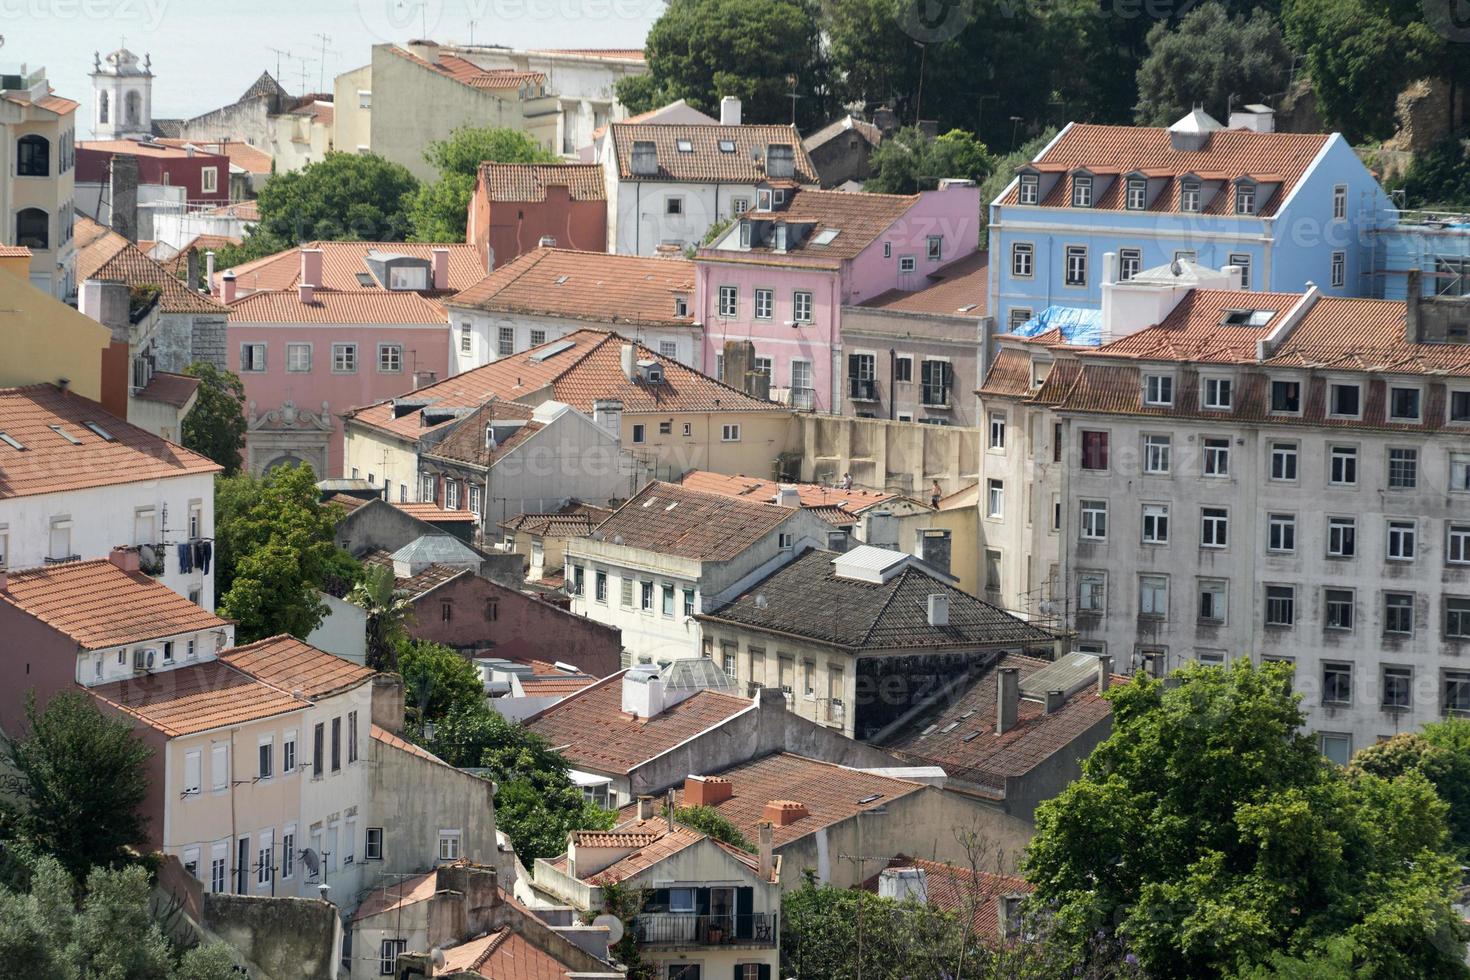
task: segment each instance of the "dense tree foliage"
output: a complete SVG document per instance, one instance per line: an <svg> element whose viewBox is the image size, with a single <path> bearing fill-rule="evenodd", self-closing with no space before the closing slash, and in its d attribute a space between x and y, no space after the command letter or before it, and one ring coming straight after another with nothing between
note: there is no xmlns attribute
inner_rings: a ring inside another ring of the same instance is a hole
<svg viewBox="0 0 1470 980"><path fill-rule="evenodd" d="M1403 733L1383 742L1365 747L1354 756L1351 769L1389 780L1414 771L1425 777L1448 807L1447 819L1452 844L1462 859L1470 857L1470 720L1452 718L1425 726L1419 733Z"/></svg>
<svg viewBox="0 0 1470 980"><path fill-rule="evenodd" d="M439 176L435 182L420 185L408 201L407 210L413 229L412 239L419 242L461 242L465 240L468 207L476 182L479 166L483 162L520 163L555 162L560 159L523 132L505 128L463 127L454 131L448 139L431 142L424 153L425 160L437 169Z"/></svg>
<svg viewBox="0 0 1470 980"><path fill-rule="evenodd" d="M357 576L357 563L335 545L334 530L342 509L337 505L321 505L313 471L307 465L278 467L262 478L246 475L216 481L216 579L221 614L237 621L237 639L243 643L286 632L303 638L319 625L327 609L317 594L321 590L340 595Z"/></svg>
<svg viewBox="0 0 1470 980"><path fill-rule="evenodd" d="M421 726L424 720L439 719L453 711L469 710L483 705L485 694L478 670L468 659L447 646L422 640L408 640L398 646L398 671L404 679L406 719L409 725Z"/></svg>
<svg viewBox="0 0 1470 980"><path fill-rule="evenodd" d="M982 182L990 174L994 161L985 145L968 132L954 130L932 139L918 129L913 127L900 130L878 145L870 157L871 175L863 185L866 192L908 194L936 187L939 180L945 178L961 178Z"/></svg>
<svg viewBox="0 0 1470 980"><path fill-rule="evenodd" d="M1416 154L1407 172L1397 179L1389 181L1388 187L1403 190L1406 206L1412 208L1436 208L1457 209L1470 208L1470 149L1460 136L1452 135L1438 142L1428 151Z"/></svg>
<svg viewBox="0 0 1470 980"><path fill-rule="evenodd" d="M1078 945L1101 929L1123 939L1152 977L1188 977L1245 973L1285 958L1322 959L1340 938L1353 944L1355 961L1378 976L1463 977L1466 927L1450 906L1460 875L1450 854L1444 804L1417 771L1391 780L1363 772L1350 773L1325 761L1305 734L1288 665L1270 664L1258 669L1241 660L1229 668L1189 667L1172 675L1170 686L1143 677L1112 690L1113 732L1085 762L1083 776L1037 810L1037 831L1024 866L1040 900L1054 911L1060 934Z"/></svg>
<svg viewBox="0 0 1470 980"><path fill-rule="evenodd" d="M676 807L674 811L674 818L677 823L705 834L732 846L748 852L755 853L757 849L756 845L743 835L737 827L715 807L701 805Z"/></svg>
<svg viewBox="0 0 1470 980"><path fill-rule="evenodd" d="M376 670L392 671L398 669L399 646L407 639L406 627L412 615L412 603L407 592L397 588L397 581L393 568L386 566L375 565L363 568L360 578L346 597L347 601L364 609L367 614L366 633L366 664Z"/></svg>
<svg viewBox="0 0 1470 980"><path fill-rule="evenodd" d="M1161 22L1153 27L1147 39L1149 51L1137 73L1139 104L1136 117L1139 124L1167 126L1198 105L1222 121L1228 118L1229 107L1264 101L1285 89L1292 59L1273 16L1259 8L1250 15L1230 15L1222 4L1211 2L1194 9L1173 29Z"/></svg>
<svg viewBox="0 0 1470 980"><path fill-rule="evenodd" d="M237 375L206 362L195 362L184 371L188 375L200 379L196 403L182 424L181 437L184 446L204 455L224 468L223 477L237 476L242 466L241 453L247 428L244 411L245 396L242 382Z"/></svg>

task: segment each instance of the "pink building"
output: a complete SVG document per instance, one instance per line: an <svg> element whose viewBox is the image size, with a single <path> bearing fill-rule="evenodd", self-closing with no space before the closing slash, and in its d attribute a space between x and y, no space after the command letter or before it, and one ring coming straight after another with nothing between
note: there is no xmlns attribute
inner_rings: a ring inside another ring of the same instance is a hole
<svg viewBox="0 0 1470 980"><path fill-rule="evenodd" d="M227 361L244 382L247 404L246 466L257 474L280 464L308 462L321 478L356 475L343 473L342 412L393 398L448 375L449 336L443 298L478 281L484 275L471 246L394 243L318 242L224 271L218 278L218 294L229 307Z"/></svg>
<svg viewBox="0 0 1470 980"><path fill-rule="evenodd" d="M720 376L725 342L750 340L755 346L757 367L769 373L773 397L800 409L839 413L843 402L843 385L856 385L859 401L875 382L867 361L853 364L851 381L841 342L841 309L891 290L919 290L930 284L929 273L978 249L980 201L978 188L966 181L945 182L940 189L909 196L806 190L772 184L758 188L756 209L744 213L724 235L696 255L696 320L704 325L704 370Z"/></svg>

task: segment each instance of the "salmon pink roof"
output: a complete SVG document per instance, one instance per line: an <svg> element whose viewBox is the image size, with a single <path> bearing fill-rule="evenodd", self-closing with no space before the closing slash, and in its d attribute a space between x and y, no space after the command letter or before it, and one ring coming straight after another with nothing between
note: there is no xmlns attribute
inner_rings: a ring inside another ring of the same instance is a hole
<svg viewBox="0 0 1470 980"><path fill-rule="evenodd" d="M677 313L675 296L691 297L694 287L694 265L683 258L651 258L541 247L519 256L445 302L448 306L494 312L524 313L566 317L585 322L592 319L607 324L693 326L692 302L686 303L686 313Z"/></svg>
<svg viewBox="0 0 1470 980"><path fill-rule="evenodd" d="M311 704L266 683L259 681L219 660L211 660L86 689L96 698L171 738L260 720L307 709Z"/></svg>
<svg viewBox="0 0 1470 980"><path fill-rule="evenodd" d="M376 671L338 656L319 650L292 636L283 634L229 650L219 655L221 660L261 681L310 700L328 696L356 686L372 678Z"/></svg>
<svg viewBox="0 0 1470 980"><path fill-rule="evenodd" d="M229 307L232 324L261 323L314 323L384 325L395 324L444 326L446 322L445 310L439 303L416 292L365 289L348 292L336 292L324 289L316 290L311 302L303 302L294 288L275 291L254 292L236 299Z"/></svg>
<svg viewBox="0 0 1470 980"><path fill-rule="evenodd" d="M547 186L566 186L572 201L606 201L606 196L603 179L603 167L598 164L577 164L507 163L485 162L480 165L479 178L492 202L520 202L529 203L545 201Z"/></svg>
<svg viewBox="0 0 1470 980"><path fill-rule="evenodd" d="M447 249L449 291L464 290L484 277L484 267L473 246L461 243L440 244L392 242L314 241L233 267L238 290L242 292L295 289L300 281L302 249L319 249L322 253L322 282L317 284L321 289L339 292L371 291L381 293L386 291L376 284L364 286L358 276L369 271L365 261L370 252L394 254L432 261L434 249ZM220 269L217 276L227 270Z"/></svg>

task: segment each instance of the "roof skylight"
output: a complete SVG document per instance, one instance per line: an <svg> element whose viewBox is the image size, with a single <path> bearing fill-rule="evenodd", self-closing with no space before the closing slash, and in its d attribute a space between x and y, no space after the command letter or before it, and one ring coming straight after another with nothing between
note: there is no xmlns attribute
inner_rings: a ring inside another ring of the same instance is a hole
<svg viewBox="0 0 1470 980"><path fill-rule="evenodd" d="M14 449L19 451L23 451L27 448L12 436L5 432L0 431L0 441Z"/></svg>
<svg viewBox="0 0 1470 980"><path fill-rule="evenodd" d="M1221 321L1223 325L1242 325L1256 327L1265 326L1278 311L1272 310L1236 309L1226 311Z"/></svg>
<svg viewBox="0 0 1470 980"><path fill-rule="evenodd" d="M687 139L680 139L676 141L677 150L682 153L689 153L693 151L692 141Z"/></svg>

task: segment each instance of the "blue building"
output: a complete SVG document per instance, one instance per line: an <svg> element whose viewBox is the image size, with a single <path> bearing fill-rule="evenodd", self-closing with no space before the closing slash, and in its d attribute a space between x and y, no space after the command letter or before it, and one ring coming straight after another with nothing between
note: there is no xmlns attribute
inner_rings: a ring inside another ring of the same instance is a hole
<svg viewBox="0 0 1470 980"><path fill-rule="evenodd" d="M1241 266L1248 289L1295 292L1314 282L1327 295L1372 296L1374 231L1390 203L1385 193L1341 135L1274 133L1270 108L1252 105L1232 114L1228 128L1198 109L1168 128L1069 124L1033 161L1019 168L1015 179L990 206L991 269L989 307L1000 330L1013 329L1050 307L1098 309L1106 253L1116 253L1118 279L1183 258L1210 268Z"/></svg>
<svg viewBox="0 0 1470 980"><path fill-rule="evenodd" d="M1413 268L1421 271L1421 295L1470 296L1470 215L1418 211L1414 212L1386 212L1373 235L1370 265L1374 272L1373 296L1400 301L1407 299L1407 272Z"/></svg>

